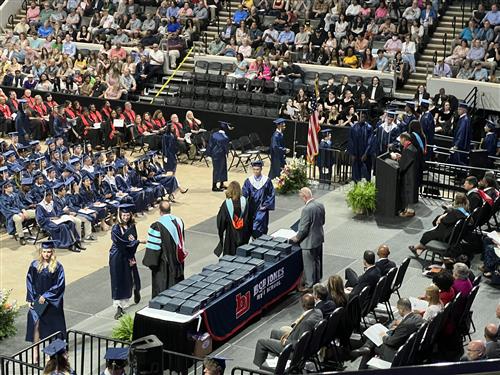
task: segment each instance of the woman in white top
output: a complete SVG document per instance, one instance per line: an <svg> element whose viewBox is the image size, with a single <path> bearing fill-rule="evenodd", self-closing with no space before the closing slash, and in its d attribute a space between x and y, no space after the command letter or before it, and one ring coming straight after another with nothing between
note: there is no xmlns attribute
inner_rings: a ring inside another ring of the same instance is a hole
<svg viewBox="0 0 500 375"><path fill-rule="evenodd" d="M439 289L436 285L432 284L426 288L425 293L424 300L428 301L428 307L423 311L417 311L422 314L425 321L429 321L433 319L437 314L443 310L443 306L440 300L439 295Z"/></svg>

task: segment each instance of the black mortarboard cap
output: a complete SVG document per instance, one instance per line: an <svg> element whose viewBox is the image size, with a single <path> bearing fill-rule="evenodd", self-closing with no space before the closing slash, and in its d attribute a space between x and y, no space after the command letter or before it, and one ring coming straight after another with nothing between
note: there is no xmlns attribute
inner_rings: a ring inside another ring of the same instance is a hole
<svg viewBox="0 0 500 375"><path fill-rule="evenodd" d="M251 166L254 167L258 167L262 168L264 166L264 162L261 160L254 160L256 161L251 162Z"/></svg>
<svg viewBox="0 0 500 375"><path fill-rule="evenodd" d="M47 346L41 350L43 351L43 352L51 357L66 352L66 346L67 346L66 342L60 339L56 339ZM47 243L51 243L53 245L53 242L54 241L44 241L42 244L42 248L46 248L43 246ZM54 246L50 247L45 247L48 248L54 248L52 247Z"/></svg>
<svg viewBox="0 0 500 375"><path fill-rule="evenodd" d="M113 364L115 367L122 368L126 366L126 362L128 358L129 352L129 348L108 348L106 351L104 358L108 363L109 364Z"/></svg>
<svg viewBox="0 0 500 375"><path fill-rule="evenodd" d="M283 118L278 118L274 120L273 119L273 123L277 126L281 124L286 122L287 121Z"/></svg>
<svg viewBox="0 0 500 375"><path fill-rule="evenodd" d="M6 151L3 155L4 158L8 158L13 155L15 155L15 151L11 150L7 150L9 151Z"/></svg>
<svg viewBox="0 0 500 375"><path fill-rule="evenodd" d="M126 203L122 203L124 204L120 204L118 207L120 211L125 213L130 212L131 214L134 210L135 206L134 204Z"/></svg>
<svg viewBox="0 0 500 375"><path fill-rule="evenodd" d="M468 109L469 107L467 103L463 101L460 101L458 105L459 109L460 108Z"/></svg>
<svg viewBox="0 0 500 375"><path fill-rule="evenodd" d="M21 181L21 185L24 185L28 186L33 184L33 179L28 177L29 178L22 178Z"/></svg>
<svg viewBox="0 0 500 375"><path fill-rule="evenodd" d="M18 132L11 132L7 134L12 138L12 137L16 137L18 136Z"/></svg>

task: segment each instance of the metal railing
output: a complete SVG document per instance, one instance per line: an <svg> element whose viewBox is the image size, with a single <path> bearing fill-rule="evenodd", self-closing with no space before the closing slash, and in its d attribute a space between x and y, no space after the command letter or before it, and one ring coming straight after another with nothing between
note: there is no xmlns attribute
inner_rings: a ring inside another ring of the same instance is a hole
<svg viewBox="0 0 500 375"><path fill-rule="evenodd" d="M447 54L447 50L448 44L447 45L448 39L448 34L445 32L443 40L443 59L445 59Z"/></svg>
<svg viewBox="0 0 500 375"><path fill-rule="evenodd" d="M41 375L43 372L43 368L38 366L39 365L27 363L10 357L0 355L0 375Z"/></svg>
<svg viewBox="0 0 500 375"><path fill-rule="evenodd" d="M193 356L175 352L167 350L163 350L164 358L164 370L169 374L181 374L198 375L202 375L204 371L203 362L203 358Z"/></svg>
<svg viewBox="0 0 500 375"><path fill-rule="evenodd" d="M478 89L477 87L473 87L467 95L464 100L468 105L470 109L469 112L470 115L473 115L477 107L477 103Z"/></svg>
<svg viewBox="0 0 500 375"><path fill-rule="evenodd" d="M22 350L17 352L12 355L12 359L20 363L29 364L34 365L24 370L31 370L23 373L24 374L38 374L35 371L36 368L43 369L45 366L47 358L43 353L43 349L47 346L54 340L58 338L63 339L66 337L62 332L57 332L53 334L42 340L37 343L33 344ZM23 370L22 366L20 369Z"/></svg>
<svg viewBox="0 0 500 375"><path fill-rule="evenodd" d="M307 163L307 176L309 180L316 181L322 185L326 185L331 188L334 184L345 184L349 182L351 178L351 166L349 154L345 150L334 148L327 148L319 147L319 157L317 156L314 164ZM307 151L307 146L303 145L296 145L296 156L305 156ZM320 167L318 164L319 161Z"/></svg>
<svg viewBox="0 0 500 375"><path fill-rule="evenodd" d="M240 367L236 367L232 369L231 374L232 375L267 375L274 374L271 372L267 372L267 371L251 369Z"/></svg>

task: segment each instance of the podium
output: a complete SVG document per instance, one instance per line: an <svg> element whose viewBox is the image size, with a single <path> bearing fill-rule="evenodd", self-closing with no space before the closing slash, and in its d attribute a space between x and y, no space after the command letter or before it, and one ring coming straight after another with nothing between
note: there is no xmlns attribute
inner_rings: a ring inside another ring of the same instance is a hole
<svg viewBox="0 0 500 375"><path fill-rule="evenodd" d="M397 215L402 208L399 178L399 166L398 162L391 159L389 151L377 157L376 162L376 213L381 216L390 217Z"/></svg>

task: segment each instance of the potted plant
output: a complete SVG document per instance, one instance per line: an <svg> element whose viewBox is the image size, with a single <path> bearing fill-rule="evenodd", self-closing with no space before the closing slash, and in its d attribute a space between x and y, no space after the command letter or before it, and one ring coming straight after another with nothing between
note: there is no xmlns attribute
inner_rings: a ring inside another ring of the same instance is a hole
<svg viewBox="0 0 500 375"><path fill-rule="evenodd" d="M0 290L0 340L15 335L17 330L15 324L15 319L19 312L19 308L15 302L10 302L8 301L11 290Z"/></svg>
<svg viewBox="0 0 500 375"><path fill-rule="evenodd" d="M374 212L376 208L376 188L374 182L361 182L356 184L348 191L346 200L349 207L353 210L355 214L369 214Z"/></svg>
<svg viewBox="0 0 500 375"><path fill-rule="evenodd" d="M128 341L128 342L132 341L133 333L133 326L134 322L132 316L129 314L125 314L118 320L118 325L113 328L112 333L112 338L122 341Z"/></svg>
<svg viewBox="0 0 500 375"><path fill-rule="evenodd" d="M294 193L300 190L300 189L309 185L308 181L307 172L307 165L303 158L293 158L291 162L284 167L280 175L277 179L276 187L276 191L280 194L287 194Z"/></svg>

